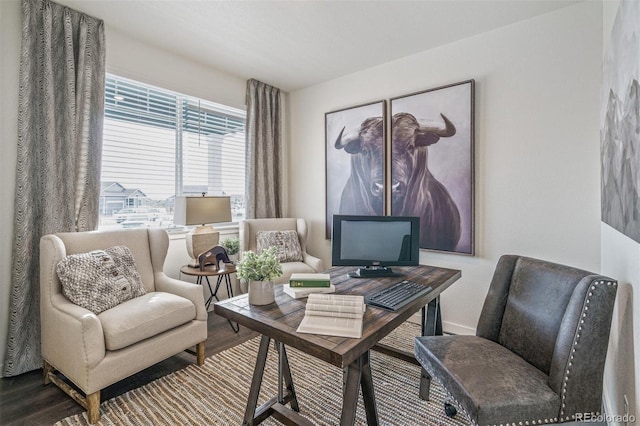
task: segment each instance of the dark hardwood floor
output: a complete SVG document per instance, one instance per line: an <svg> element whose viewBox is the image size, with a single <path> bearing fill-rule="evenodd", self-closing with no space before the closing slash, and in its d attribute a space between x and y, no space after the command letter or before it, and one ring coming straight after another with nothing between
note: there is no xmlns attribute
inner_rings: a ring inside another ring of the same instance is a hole
<svg viewBox="0 0 640 426"><path fill-rule="evenodd" d="M61 419L71 415L83 412L83 408L76 403L53 384L43 386L42 370L37 370L14 377L0 379L0 425L6 426L13 425L51 425ZM101 400L107 400L148 383L160 377L183 368L190 364L195 363L195 356L183 352L144 370L103 390L101 394ZM210 312L208 322L208 338L206 344L206 355L210 356L241 343L258 334L241 326L238 334L233 332L227 320Z"/></svg>

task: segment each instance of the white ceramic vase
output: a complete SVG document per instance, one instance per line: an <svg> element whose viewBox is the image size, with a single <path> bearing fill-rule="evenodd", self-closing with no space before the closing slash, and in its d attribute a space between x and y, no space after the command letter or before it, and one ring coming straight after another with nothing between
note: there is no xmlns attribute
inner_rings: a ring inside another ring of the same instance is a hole
<svg viewBox="0 0 640 426"><path fill-rule="evenodd" d="M267 305L273 303L275 300L275 288L273 282L269 281L252 281L249 283L248 294L248 300L250 304L255 305Z"/></svg>

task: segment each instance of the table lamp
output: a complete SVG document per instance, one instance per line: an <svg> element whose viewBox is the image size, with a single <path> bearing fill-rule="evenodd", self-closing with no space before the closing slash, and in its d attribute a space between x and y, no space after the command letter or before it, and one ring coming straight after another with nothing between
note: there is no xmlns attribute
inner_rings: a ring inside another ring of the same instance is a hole
<svg viewBox="0 0 640 426"><path fill-rule="evenodd" d="M218 245L219 239L219 233L212 226L208 224L232 221L230 196L203 196L192 197L180 196L176 197L175 201L174 224L191 226L194 225L199 225L186 235L186 242L188 254L191 258L191 262L188 266L199 267L197 258L200 254Z"/></svg>

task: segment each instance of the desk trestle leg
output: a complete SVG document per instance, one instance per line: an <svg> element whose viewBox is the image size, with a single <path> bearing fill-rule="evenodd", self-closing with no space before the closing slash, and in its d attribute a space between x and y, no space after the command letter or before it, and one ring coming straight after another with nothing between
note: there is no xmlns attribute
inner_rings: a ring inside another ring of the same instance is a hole
<svg viewBox="0 0 640 426"><path fill-rule="evenodd" d="M362 387L363 400L367 419L368 426L374 426L378 425L378 418L370 362L370 353L368 350L356 360L349 365L344 371L343 386L343 403L340 426L350 426L354 424L360 387Z"/></svg>
<svg viewBox="0 0 640 426"><path fill-rule="evenodd" d="M254 424L254 417L261 386L269 348L270 338L264 335L262 335L253 376L245 414L243 422L243 426L249 426Z"/></svg>
<svg viewBox="0 0 640 426"><path fill-rule="evenodd" d="M430 302L427 306L422 309L422 336L428 336L441 335L443 334L442 327L442 321L439 303L440 296L438 296Z"/></svg>
<svg viewBox="0 0 640 426"><path fill-rule="evenodd" d="M244 418L243 426L257 425L272 416L287 425L301 425L312 426L311 422L299 414L299 406L295 392L292 376L284 344L274 341L275 346L278 351L278 395L271 398L259 407L257 405L271 339L263 335L261 340ZM290 402L291 408L287 407Z"/></svg>

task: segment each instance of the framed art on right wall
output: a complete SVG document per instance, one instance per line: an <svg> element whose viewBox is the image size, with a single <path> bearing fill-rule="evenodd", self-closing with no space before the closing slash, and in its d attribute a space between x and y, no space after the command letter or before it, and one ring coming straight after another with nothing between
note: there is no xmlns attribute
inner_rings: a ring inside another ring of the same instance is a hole
<svg viewBox="0 0 640 426"><path fill-rule="evenodd" d="M391 166L390 170L391 216L420 216L420 248L461 254L474 255L474 80L469 80L391 99Z"/></svg>

